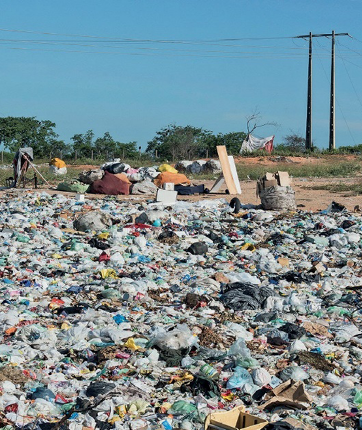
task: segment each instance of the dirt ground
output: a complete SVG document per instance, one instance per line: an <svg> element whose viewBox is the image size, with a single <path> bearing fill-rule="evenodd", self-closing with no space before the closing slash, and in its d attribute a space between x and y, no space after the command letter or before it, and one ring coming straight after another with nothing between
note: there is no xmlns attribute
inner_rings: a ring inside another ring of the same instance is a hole
<svg viewBox="0 0 362 430"><path fill-rule="evenodd" d="M317 211L326 209L333 200L342 204L352 211L357 204L362 208L362 196L349 196L347 192L334 193L324 190L314 190L309 188L315 185L327 184L344 182L345 183L352 183L356 181L356 178L317 178L312 180L301 178L292 180L292 187L294 188L296 196L296 202L299 209L309 211ZM240 197L242 204L252 204L256 205L260 204L260 200L256 195L256 181L250 180L241 182L242 195ZM234 197L225 193L225 187L217 194L187 196L179 196L178 199L188 201L197 201L203 199L225 198L228 202ZM13 189L8 190L15 194L27 192L45 191L50 194L61 194L74 197L74 193L57 191L56 189L43 188L39 190L29 189L27 190L21 189ZM142 201L149 200L152 196L143 196L132 195L128 196L117 196L120 201ZM192 183L199 184L205 184L205 187L211 188L214 182L209 180L204 181L196 180ZM99 195L87 194L85 198L107 198L103 195ZM9 191L3 190L0 195Z"/></svg>
<svg viewBox="0 0 362 430"><path fill-rule="evenodd" d="M324 190L314 190L310 188L317 185L328 185L334 183L354 183L361 180L361 176L343 178L293 178L292 183L296 196L296 202L299 209L309 211L317 211L325 209L333 200L345 205L351 212L357 204L362 208L362 196L351 196L349 192L341 192L337 193ZM326 159L314 157L242 157L236 157L236 163L245 164L259 164L270 166L270 171L274 171L278 170L278 161L285 163L311 164L322 163L326 162ZM256 195L256 180L248 180L246 181L241 181L242 194L240 199L243 204L260 204L260 200ZM225 187L217 194L187 196L179 196L178 200L185 200L196 201L202 199L224 198L230 201L233 196L225 194ZM149 200L152 196L131 196L118 196L118 200L138 201ZM193 180L193 184L204 184L206 188L211 188L215 180ZM60 193L66 195L73 195L73 193L61 192L54 189L50 189L42 188L50 194L55 194ZM96 166L87 165L71 166L80 170L88 170L96 168ZM343 156L343 161L351 161L356 159L356 156ZM97 195L87 194L87 198L105 198L105 195ZM11 191L16 193L23 192L23 189L16 190L12 189ZM334 159L337 164L340 157ZM7 191L0 191L0 195L5 192ZM26 190L32 192L37 190Z"/></svg>

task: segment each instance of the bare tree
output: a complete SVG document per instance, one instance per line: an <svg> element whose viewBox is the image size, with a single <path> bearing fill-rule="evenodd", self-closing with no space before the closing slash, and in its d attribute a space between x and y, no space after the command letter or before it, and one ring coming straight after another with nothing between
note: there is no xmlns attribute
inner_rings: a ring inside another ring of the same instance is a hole
<svg viewBox="0 0 362 430"><path fill-rule="evenodd" d="M255 129L260 128L266 126L275 126L275 127L279 126L279 124L275 122L267 122L262 124L258 124L262 117L261 118L260 112L255 111L254 113L246 117L247 123L247 135L251 134Z"/></svg>

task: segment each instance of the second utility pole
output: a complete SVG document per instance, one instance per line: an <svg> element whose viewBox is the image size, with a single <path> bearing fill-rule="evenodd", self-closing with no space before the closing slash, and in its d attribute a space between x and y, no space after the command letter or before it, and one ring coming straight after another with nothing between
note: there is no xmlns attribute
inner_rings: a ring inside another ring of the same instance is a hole
<svg viewBox="0 0 362 430"><path fill-rule="evenodd" d="M332 36L332 53L331 76L331 85L330 108L330 119L329 142L329 150L333 150L335 147L335 36L351 36L347 33L341 33L335 34L335 30L330 34L316 34L314 36L311 32L307 35L296 36L296 38L302 38L304 39L309 38L309 55L308 78L307 112L306 127L306 140L305 144L306 150L311 150L313 145L312 140L312 37L328 37Z"/></svg>
<svg viewBox="0 0 362 430"><path fill-rule="evenodd" d="M331 66L331 78L330 101L330 118L329 139L329 150L331 151L335 149L335 32L333 29L332 33Z"/></svg>

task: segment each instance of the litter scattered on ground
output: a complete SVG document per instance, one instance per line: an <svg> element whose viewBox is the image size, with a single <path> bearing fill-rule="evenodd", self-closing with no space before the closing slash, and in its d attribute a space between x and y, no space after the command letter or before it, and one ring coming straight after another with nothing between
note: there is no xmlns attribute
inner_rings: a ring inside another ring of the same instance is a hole
<svg viewBox="0 0 362 430"><path fill-rule="evenodd" d="M322 212L269 212L234 202L233 208L223 199L176 202L171 206L149 201L121 201L111 196L100 199L80 199L18 190L2 196L0 218L0 286L2 297L0 308L0 429L102 429L137 430L205 429L205 424L210 429L244 428L289 429L358 429L362 420L362 283L361 216L334 202Z"/></svg>

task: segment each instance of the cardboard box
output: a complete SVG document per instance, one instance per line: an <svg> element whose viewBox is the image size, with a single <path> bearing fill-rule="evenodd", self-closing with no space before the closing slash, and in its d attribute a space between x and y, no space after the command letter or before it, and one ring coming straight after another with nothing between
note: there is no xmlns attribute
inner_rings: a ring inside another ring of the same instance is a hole
<svg viewBox="0 0 362 430"><path fill-rule="evenodd" d="M267 400L259 409L264 410L272 409L279 406L288 407L294 409L307 409L309 403L313 400L309 394L305 391L305 387L304 383L300 381L296 381L288 380L274 389L269 393L267 394L266 399Z"/></svg>
<svg viewBox="0 0 362 430"><path fill-rule="evenodd" d="M284 187L289 186L291 185L291 181L288 172L285 172L279 171L275 173L272 173L268 172L261 178L259 178L258 183L259 189L258 187L258 192L260 195L260 189L265 189L276 186L280 186Z"/></svg>
<svg viewBox="0 0 362 430"><path fill-rule="evenodd" d="M276 179L271 179L273 180L265 180L264 183L264 188L268 188L273 187L278 185L278 183Z"/></svg>
<svg viewBox="0 0 362 430"><path fill-rule="evenodd" d="M288 172L286 172L278 171L277 173L279 181L279 185L282 186L290 186L291 183L290 178Z"/></svg>
<svg viewBox="0 0 362 430"><path fill-rule="evenodd" d="M205 421L204 430L237 430L241 429L254 430L261 430L269 423L265 420L249 414L245 412L244 406L240 406L229 411L223 412L216 412L208 415Z"/></svg>

